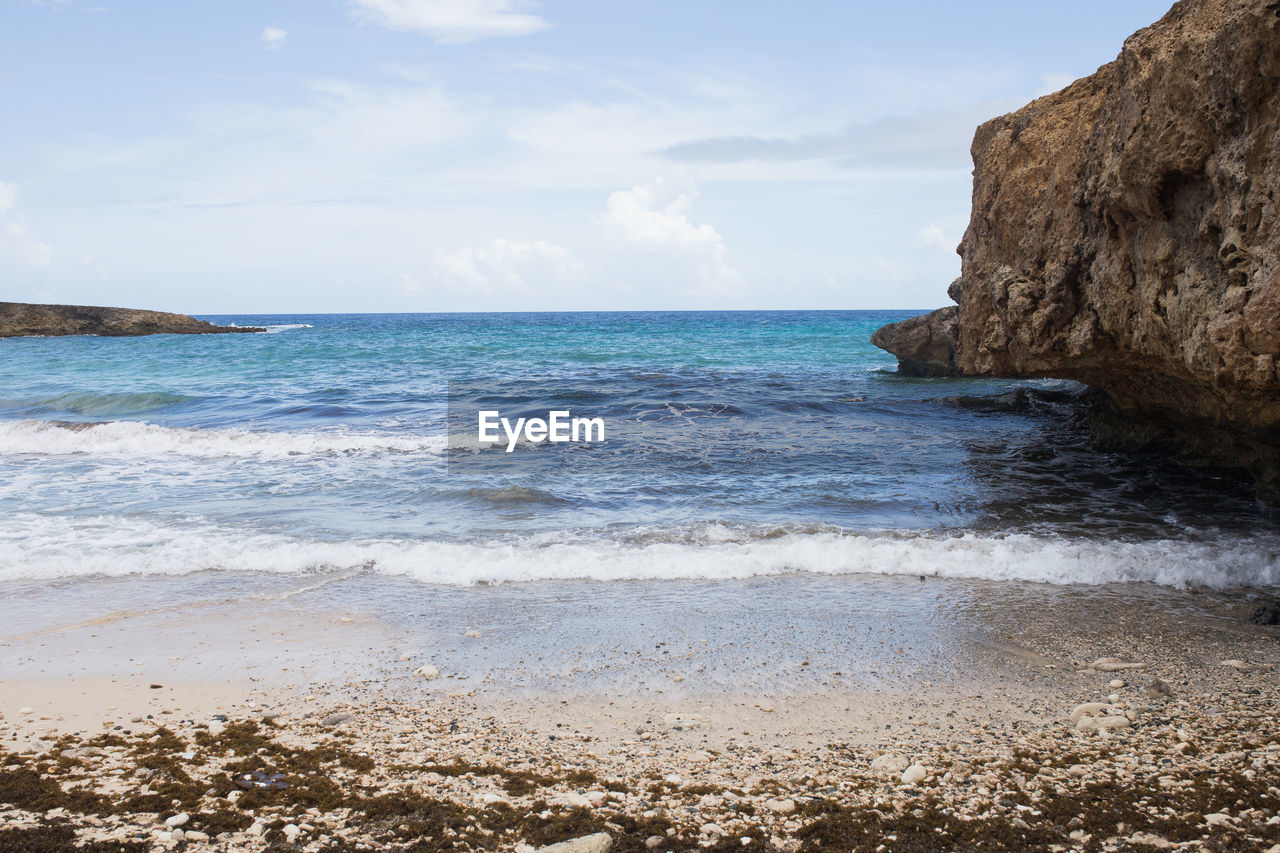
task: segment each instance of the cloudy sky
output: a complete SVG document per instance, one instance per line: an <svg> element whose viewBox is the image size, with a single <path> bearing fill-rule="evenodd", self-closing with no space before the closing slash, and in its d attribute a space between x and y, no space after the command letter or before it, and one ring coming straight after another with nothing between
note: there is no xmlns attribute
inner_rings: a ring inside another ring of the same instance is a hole
<svg viewBox="0 0 1280 853"><path fill-rule="evenodd" d="M192 313L723 308L922 308L940 305L959 265L954 250L968 217L973 127L1110 62L1128 34L1162 16L1170 0L1080 0L1071 4L921 0L917 3L571 0L0 0L0 300L126 305Z"/></svg>

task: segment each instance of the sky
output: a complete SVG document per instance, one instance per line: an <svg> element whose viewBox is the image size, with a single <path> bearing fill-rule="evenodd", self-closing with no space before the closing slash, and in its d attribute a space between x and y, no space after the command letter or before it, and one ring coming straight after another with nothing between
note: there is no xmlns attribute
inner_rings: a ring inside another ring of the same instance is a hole
<svg viewBox="0 0 1280 853"><path fill-rule="evenodd" d="M1070 4L920 0L916 3L595 0L0 0L0 300L130 306L201 314L432 311L931 308L946 303L946 287L960 270L955 248L968 220L972 165L968 148L977 125L1088 74L1115 57L1127 35L1164 15L1170 0L1083 0Z"/></svg>

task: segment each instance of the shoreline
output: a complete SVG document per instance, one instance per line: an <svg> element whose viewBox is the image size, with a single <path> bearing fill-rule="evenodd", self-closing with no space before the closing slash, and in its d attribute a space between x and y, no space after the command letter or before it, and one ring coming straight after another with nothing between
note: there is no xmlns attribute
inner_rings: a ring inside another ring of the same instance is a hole
<svg viewBox="0 0 1280 853"><path fill-rule="evenodd" d="M544 584L531 588L430 589L385 578L265 579L230 598L218 578L171 579L123 612L102 591L134 591L119 579L24 588L0 645L0 741L11 773L26 779L25 808L0 810L1 846L59 837L125 845L101 849L322 850L425 849L522 850L604 830L616 849L905 850L940 849L1169 849L1154 838L1196 849L1265 849L1280 841L1280 743L1277 628L1248 624L1249 592L1180 591L1131 585L1087 589L905 578L796 576L753 581L746 599L743 583ZM290 788L233 795L231 774L247 767L283 775ZM1086 702L1108 706L1078 715L1118 727L1095 732L1072 728L1071 713ZM1146 663L1142 672L1101 672L1088 665L1105 656ZM180 813L190 817L180 841L164 821ZM1172 697L1147 695L1156 677L1170 686ZM96 791L61 806L47 804L80 789Z"/></svg>

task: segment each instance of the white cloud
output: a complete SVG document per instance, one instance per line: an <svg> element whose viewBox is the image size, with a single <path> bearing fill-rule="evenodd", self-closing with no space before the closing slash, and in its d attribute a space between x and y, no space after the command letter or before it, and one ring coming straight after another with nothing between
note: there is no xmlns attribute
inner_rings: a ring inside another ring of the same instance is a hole
<svg viewBox="0 0 1280 853"><path fill-rule="evenodd" d="M520 36L547 29L550 25L543 17L522 10L537 6L523 0L351 0L359 17L363 20L398 30L425 33L442 43L463 43L486 38Z"/></svg>
<svg viewBox="0 0 1280 853"><path fill-rule="evenodd" d="M28 268L44 268L51 265L53 253L52 248L34 237L29 231L24 218L16 209L19 196L18 188L15 184L0 182L0 261L6 260Z"/></svg>
<svg viewBox="0 0 1280 853"><path fill-rule="evenodd" d="M1041 75L1041 87L1036 93L1036 97L1040 97L1053 93L1062 89L1069 85L1077 79L1076 75L1066 72L1054 72Z"/></svg>
<svg viewBox="0 0 1280 853"><path fill-rule="evenodd" d="M527 243L495 238L487 247L462 249L452 252L437 250L434 254L431 272L434 279L450 289L471 295L544 294L582 281L584 277L582 265L569 250L561 246L543 241ZM410 293L421 293L426 289L417 280L409 276L402 276L403 289Z"/></svg>
<svg viewBox="0 0 1280 853"><path fill-rule="evenodd" d="M920 229L915 236L916 245L935 248L950 252L954 250L958 241L949 238L940 226L931 223Z"/></svg>
<svg viewBox="0 0 1280 853"><path fill-rule="evenodd" d="M752 161L774 164L826 159L850 167L860 166L935 169L963 168L968 164L969 145L977 125L1017 104L1013 100L972 105L950 110L925 112L910 116L890 116L870 121L854 122L835 132L819 132L798 136L769 136L749 134L695 138L665 148L661 153L667 158L678 162L707 164Z"/></svg>
<svg viewBox="0 0 1280 853"><path fill-rule="evenodd" d="M280 28L267 26L263 29L259 39L268 50L278 50L286 45L288 41L288 32Z"/></svg>
<svg viewBox="0 0 1280 853"><path fill-rule="evenodd" d="M603 225L607 233L616 240L647 250L650 254L666 258L669 268L668 275L683 279L672 283L684 286L692 296L729 296L742 288L742 277L727 263L727 247L723 238L711 224L694 224L688 217L698 192L692 181L680 175L666 175L650 183L613 193L608 197Z"/></svg>

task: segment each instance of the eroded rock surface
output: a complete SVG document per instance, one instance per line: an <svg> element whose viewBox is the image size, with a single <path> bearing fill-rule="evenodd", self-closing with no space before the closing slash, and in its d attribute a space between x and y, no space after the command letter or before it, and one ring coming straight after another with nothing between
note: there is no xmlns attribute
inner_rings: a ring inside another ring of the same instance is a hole
<svg viewBox="0 0 1280 853"><path fill-rule="evenodd" d="M1165 449L1187 462L1245 468L1256 477L1262 499L1280 503L1280 143L1280 3L1275 0L1182 0L1160 21L1128 38L1116 60L1066 88L979 127L972 146L975 171L971 220L961 244L962 276L949 292L960 306L880 330L874 342L912 363L918 360L919 328L941 328L957 313L953 345L957 370L964 374L1074 379L1105 390L1110 402L1095 418L1095 435L1107 446Z"/></svg>

